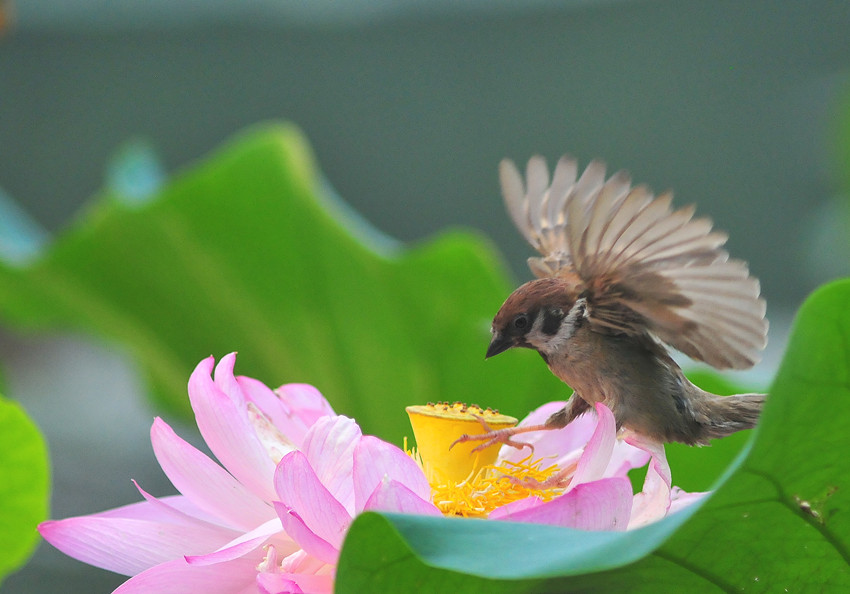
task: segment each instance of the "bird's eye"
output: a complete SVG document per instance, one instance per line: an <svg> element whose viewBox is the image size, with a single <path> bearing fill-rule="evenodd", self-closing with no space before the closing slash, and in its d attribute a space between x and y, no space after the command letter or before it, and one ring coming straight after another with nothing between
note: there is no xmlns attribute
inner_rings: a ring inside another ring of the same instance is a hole
<svg viewBox="0 0 850 594"><path fill-rule="evenodd" d="M524 314L520 314L514 318L513 322L513 326L517 329L521 330L526 328L528 326L529 322L528 316Z"/></svg>

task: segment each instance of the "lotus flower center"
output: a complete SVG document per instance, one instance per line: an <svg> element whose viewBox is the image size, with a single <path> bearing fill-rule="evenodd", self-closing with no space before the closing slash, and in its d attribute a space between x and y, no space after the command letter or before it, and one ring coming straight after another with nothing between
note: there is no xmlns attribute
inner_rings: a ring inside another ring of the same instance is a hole
<svg viewBox="0 0 850 594"><path fill-rule="evenodd" d="M409 452L421 466L432 489L432 502L446 515L469 517L487 517L491 511L508 503L533 496L547 501L563 493L563 487L547 487L542 483L561 469L555 464L546 465L543 459L534 459L532 454L519 462L503 461L496 465L501 444L497 443L477 452L471 452L482 443L476 441L459 443L449 450L452 443L464 434L471 435L483 434L487 431L481 419L493 430L515 426L518 420L488 408L482 409L476 405L468 406L457 402L453 404L441 403L406 407L418 446Z"/></svg>

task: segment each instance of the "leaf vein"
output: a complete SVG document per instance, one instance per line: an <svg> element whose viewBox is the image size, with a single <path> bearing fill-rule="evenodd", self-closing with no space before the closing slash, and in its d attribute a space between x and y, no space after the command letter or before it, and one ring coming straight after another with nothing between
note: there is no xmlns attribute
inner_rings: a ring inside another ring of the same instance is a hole
<svg viewBox="0 0 850 594"><path fill-rule="evenodd" d="M835 534L813 516L804 512L799 505L794 502L792 497L789 497L777 479L769 474L755 469L749 468L747 471L763 478L772 484L779 495L778 503L791 511L793 515L801 519L812 527L821 534L824 539L831 545L842 558L845 564L850 566L850 552Z"/></svg>
<svg viewBox="0 0 850 594"><path fill-rule="evenodd" d="M653 552L653 555L677 565L710 583L722 589L727 592L737 592L738 590L734 585L728 582L717 575L707 571L704 568L689 562L684 559L675 556L659 549Z"/></svg>

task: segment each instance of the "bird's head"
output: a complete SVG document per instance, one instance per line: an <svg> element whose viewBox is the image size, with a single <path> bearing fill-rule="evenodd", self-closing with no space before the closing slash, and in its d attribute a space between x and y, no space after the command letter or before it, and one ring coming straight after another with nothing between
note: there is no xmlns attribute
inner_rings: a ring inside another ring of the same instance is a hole
<svg viewBox="0 0 850 594"><path fill-rule="evenodd" d="M519 347L535 349L546 358L560 350L572 336L577 326L583 322L586 302L584 298L576 299L570 285L561 278L543 278L528 282L514 291L503 304L493 321L491 329L492 338L486 354L488 358L514 347Z"/></svg>

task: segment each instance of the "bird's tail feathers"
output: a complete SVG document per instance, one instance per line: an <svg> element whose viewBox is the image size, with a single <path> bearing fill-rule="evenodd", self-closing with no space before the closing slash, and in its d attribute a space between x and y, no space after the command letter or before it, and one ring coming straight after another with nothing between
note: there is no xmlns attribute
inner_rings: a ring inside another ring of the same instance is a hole
<svg viewBox="0 0 850 594"><path fill-rule="evenodd" d="M705 437L709 439L722 438L741 430L753 428L757 423L767 395L763 394L752 393L729 396L715 396L707 403L710 411L707 416L709 420L704 426Z"/></svg>

